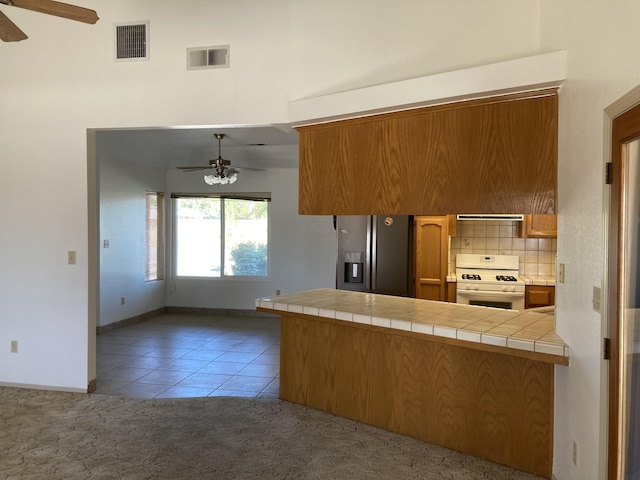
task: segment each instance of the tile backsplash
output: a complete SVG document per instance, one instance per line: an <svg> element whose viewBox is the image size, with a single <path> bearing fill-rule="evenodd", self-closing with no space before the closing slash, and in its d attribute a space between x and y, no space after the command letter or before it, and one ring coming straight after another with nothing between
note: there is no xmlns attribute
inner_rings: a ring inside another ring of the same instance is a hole
<svg viewBox="0 0 640 480"><path fill-rule="evenodd" d="M450 237L449 258L449 271L454 273L456 253L467 253L513 255L519 255L519 274L529 276L536 276L555 277L556 267L557 239L520 238L520 222L499 220L459 220L456 225L457 233L455 237Z"/></svg>

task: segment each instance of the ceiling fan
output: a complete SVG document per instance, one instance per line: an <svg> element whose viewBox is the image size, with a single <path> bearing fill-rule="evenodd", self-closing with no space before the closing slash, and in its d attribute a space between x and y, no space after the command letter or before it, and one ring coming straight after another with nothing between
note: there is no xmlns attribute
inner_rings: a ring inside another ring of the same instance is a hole
<svg viewBox="0 0 640 480"><path fill-rule="evenodd" d="M204 166L191 166L177 167L177 168L186 172L202 170L214 170L214 173L210 174L205 174L204 179L208 185L234 183L237 179L238 170L253 170L258 171L263 169L250 168L248 167L231 167L231 161L221 158L221 141L225 136L225 134L219 133L215 133L214 135L218 142L218 157L208 161L208 165Z"/></svg>
<svg viewBox="0 0 640 480"><path fill-rule="evenodd" d="M60 17L95 25L98 19L97 13L93 10L64 3L51 0L0 0L0 4L31 10L37 12ZM24 40L28 38L26 34L2 12L0 10L0 39L5 42L14 42Z"/></svg>

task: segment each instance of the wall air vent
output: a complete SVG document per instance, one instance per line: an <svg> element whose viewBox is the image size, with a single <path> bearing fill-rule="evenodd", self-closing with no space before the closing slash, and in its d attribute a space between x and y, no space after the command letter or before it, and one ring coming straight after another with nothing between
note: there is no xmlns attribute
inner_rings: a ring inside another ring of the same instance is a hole
<svg viewBox="0 0 640 480"><path fill-rule="evenodd" d="M114 25L115 29L114 55L117 62L124 61L140 61L149 60L149 21L145 22L123 23L117 23Z"/></svg>
<svg viewBox="0 0 640 480"><path fill-rule="evenodd" d="M208 69L215 68L229 68L230 50L229 45L223 45L221 46L187 48L187 69L190 70Z"/></svg>

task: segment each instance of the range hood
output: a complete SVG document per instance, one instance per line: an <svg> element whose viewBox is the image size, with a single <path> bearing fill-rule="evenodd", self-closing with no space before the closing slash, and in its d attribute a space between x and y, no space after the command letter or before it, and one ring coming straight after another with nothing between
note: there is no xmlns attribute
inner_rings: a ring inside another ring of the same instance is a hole
<svg viewBox="0 0 640 480"><path fill-rule="evenodd" d="M522 214L459 214L456 216L457 220L501 220L524 221L524 215Z"/></svg>

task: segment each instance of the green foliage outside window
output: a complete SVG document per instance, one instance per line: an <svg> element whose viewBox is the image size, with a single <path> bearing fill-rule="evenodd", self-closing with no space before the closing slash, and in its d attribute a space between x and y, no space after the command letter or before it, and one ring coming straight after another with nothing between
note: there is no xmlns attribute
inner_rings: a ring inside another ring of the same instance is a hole
<svg viewBox="0 0 640 480"><path fill-rule="evenodd" d="M233 274L241 276L267 276L267 245L258 243L251 241L247 241L236 245L231 252L231 257L233 261Z"/></svg>

